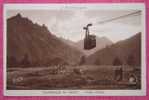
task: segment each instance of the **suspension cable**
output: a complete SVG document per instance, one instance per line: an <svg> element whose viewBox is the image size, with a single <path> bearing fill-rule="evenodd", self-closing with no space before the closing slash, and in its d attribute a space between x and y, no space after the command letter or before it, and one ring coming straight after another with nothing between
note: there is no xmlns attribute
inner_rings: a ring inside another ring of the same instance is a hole
<svg viewBox="0 0 149 100"><path fill-rule="evenodd" d="M117 20L123 18L128 17L132 15L139 14L140 16L141 12L142 11L138 11L124 15L116 17L102 21L97 22L96 24L102 24L114 21L115 20Z"/></svg>

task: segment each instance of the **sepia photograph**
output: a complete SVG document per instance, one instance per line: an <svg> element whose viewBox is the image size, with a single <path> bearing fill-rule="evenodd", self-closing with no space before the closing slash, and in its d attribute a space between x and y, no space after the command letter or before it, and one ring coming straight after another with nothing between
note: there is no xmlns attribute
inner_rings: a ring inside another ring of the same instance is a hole
<svg viewBox="0 0 149 100"><path fill-rule="evenodd" d="M111 5L77 4L57 4L53 5L35 4L30 5L24 4L6 4L4 12L4 42L5 50L4 58L5 56L4 65L4 87L6 95L24 95L25 91L29 92L25 95L38 95L35 91L39 92L42 95L51 95L50 92L54 90L54 95L78 95L80 94L87 95L92 91L91 95L110 95L106 90L112 90L111 95L130 95L144 95L145 91L145 83L146 81L145 72L145 16L144 5L140 4L128 5ZM23 94L18 93L21 89ZM65 94L65 90L68 92Z"/></svg>

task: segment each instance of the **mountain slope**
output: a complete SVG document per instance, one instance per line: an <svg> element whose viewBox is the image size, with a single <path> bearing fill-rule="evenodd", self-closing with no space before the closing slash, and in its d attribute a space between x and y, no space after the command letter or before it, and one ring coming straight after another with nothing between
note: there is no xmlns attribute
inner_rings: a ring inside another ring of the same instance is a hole
<svg viewBox="0 0 149 100"><path fill-rule="evenodd" d="M41 26L37 24L35 24L27 18L22 17L20 14L17 15L8 19L7 22L7 59L8 65L13 66L13 63L17 63L17 65L21 65L23 61L21 60L27 60L26 62L24 61L24 64L28 64L26 63L29 62L29 65L51 65L52 63L53 62L71 64L75 64L79 62L82 55L79 51L64 43L50 32L45 25ZM58 58L58 62L57 60Z"/></svg>
<svg viewBox="0 0 149 100"><path fill-rule="evenodd" d="M117 43L107 47L103 49L98 51L91 55L86 59L86 63L89 64L95 64L108 65L112 65L114 61L114 59L118 58L123 64L128 64L128 59L131 59L133 61L133 65L140 65L141 63L141 33L137 33L137 34L130 38L122 41L117 42Z"/></svg>

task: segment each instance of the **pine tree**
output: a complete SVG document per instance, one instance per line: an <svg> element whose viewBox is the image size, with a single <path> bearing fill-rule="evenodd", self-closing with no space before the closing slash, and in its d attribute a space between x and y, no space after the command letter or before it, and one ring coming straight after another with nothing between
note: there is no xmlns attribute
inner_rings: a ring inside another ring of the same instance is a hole
<svg viewBox="0 0 149 100"><path fill-rule="evenodd" d="M27 54L25 54L22 60L21 64L22 66L26 66L30 65L29 59Z"/></svg>
<svg viewBox="0 0 149 100"><path fill-rule="evenodd" d="M113 62L113 65L116 66L122 65L122 63L118 57L116 57Z"/></svg>
<svg viewBox="0 0 149 100"><path fill-rule="evenodd" d="M85 62L85 56L82 56L80 59L80 63L78 64L83 65Z"/></svg>
<svg viewBox="0 0 149 100"><path fill-rule="evenodd" d="M134 56L131 54L130 54L127 59L127 64L131 66L135 65Z"/></svg>

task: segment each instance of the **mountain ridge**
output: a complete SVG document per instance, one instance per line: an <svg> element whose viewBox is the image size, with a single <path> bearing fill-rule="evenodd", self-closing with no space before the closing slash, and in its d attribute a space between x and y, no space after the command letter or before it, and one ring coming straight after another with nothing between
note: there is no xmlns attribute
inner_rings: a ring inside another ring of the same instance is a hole
<svg viewBox="0 0 149 100"><path fill-rule="evenodd" d="M127 39L119 41L116 43L106 47L106 48L96 51L96 52L88 57L87 56L86 63L91 64L96 64L96 62L98 66L98 64L105 65L112 65L114 61L114 59L119 58L123 65L124 64L128 64L128 62L127 61L130 56L133 56L134 64L132 65L136 65L140 66L141 62L141 32L137 33L133 36Z"/></svg>
<svg viewBox="0 0 149 100"><path fill-rule="evenodd" d="M8 19L7 20L7 57L8 65L13 66L13 61L17 63L17 65L22 65L19 63L23 61L21 60L27 59L30 64L33 65L51 65L52 63L51 61L59 59L57 63L74 64L79 63L80 57L82 56L81 52L68 45L64 43L57 37L50 32L45 25L43 25L41 26L35 23L35 24L30 20L27 18L23 17L19 14Z"/></svg>

